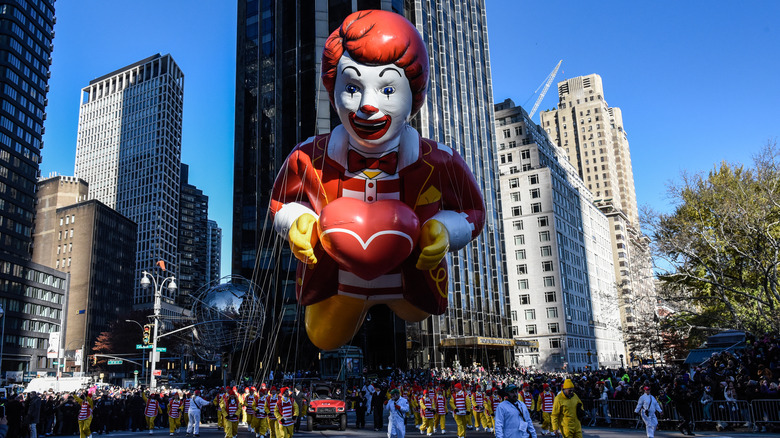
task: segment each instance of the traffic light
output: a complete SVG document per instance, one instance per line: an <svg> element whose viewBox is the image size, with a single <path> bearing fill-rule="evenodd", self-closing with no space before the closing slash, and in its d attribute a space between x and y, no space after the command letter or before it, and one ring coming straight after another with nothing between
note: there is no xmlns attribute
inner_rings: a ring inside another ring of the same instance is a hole
<svg viewBox="0 0 780 438"><path fill-rule="evenodd" d="M147 346L150 342L151 332L151 324L145 324L143 328L143 344Z"/></svg>

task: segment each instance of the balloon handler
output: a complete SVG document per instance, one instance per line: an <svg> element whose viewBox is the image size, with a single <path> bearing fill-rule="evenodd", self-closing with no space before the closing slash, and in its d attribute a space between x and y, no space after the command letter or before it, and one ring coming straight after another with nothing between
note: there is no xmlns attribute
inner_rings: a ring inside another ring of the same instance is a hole
<svg viewBox="0 0 780 438"><path fill-rule="evenodd" d="M322 58L322 80L341 122L330 134L315 136L295 146L276 177L270 206L276 232L286 239L299 263L296 275L296 292L299 303L306 307L305 324L311 342L326 351L348 343L360 327L370 306L384 303L405 321L420 321L432 314L443 314L447 307L448 279L446 252L460 250L481 233L485 218L485 206L477 182L463 158L451 147L423 138L407 122L424 105L428 81L428 56L423 40L414 26L400 15L385 11L374 10L352 13L327 40Z"/></svg>

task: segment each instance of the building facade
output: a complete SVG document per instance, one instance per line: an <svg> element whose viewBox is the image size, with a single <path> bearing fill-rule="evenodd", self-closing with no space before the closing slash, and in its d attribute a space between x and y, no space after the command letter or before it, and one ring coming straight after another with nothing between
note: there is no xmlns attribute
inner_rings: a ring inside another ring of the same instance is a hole
<svg viewBox="0 0 780 438"><path fill-rule="evenodd" d="M202 287L207 284L209 266L208 245L208 198L200 189L189 183L189 165L181 164L181 183L178 248L179 252L179 270L177 281L179 292L177 300L180 306L186 309L190 308L192 304L192 296Z"/></svg>
<svg viewBox="0 0 780 438"><path fill-rule="evenodd" d="M169 271L166 275L179 275L178 243L182 118L184 76L171 56L157 54L95 79L82 89L78 129L75 171L77 177L89 182L89 199L96 199L137 223L138 228L133 305L136 310L153 306L153 294L139 286L143 271L152 271L158 261L162 260ZM180 314L182 309L176 303L175 292L165 289L163 293L162 314Z"/></svg>
<svg viewBox="0 0 780 438"><path fill-rule="evenodd" d="M608 230L606 216L582 212L587 206L589 193L582 185L574 169L565 159L563 151L551 143L545 132L530 120L525 110L508 99L496 106L496 130L507 260L507 269L513 335L524 341L516 349L516 359L519 365L544 370L576 370L599 366L597 350L598 345L594 323L593 282L615 283L611 271L592 271L590 266L595 259L589 253L594 250L585 243L591 240L591 233ZM584 227L587 218L590 230Z"/></svg>
<svg viewBox="0 0 780 438"><path fill-rule="evenodd" d="M508 329L508 307L501 250L501 225L494 181L492 88L484 1L314 0L295 2L238 0L238 22L235 163L234 182L233 272L261 284L272 284L272 296L282 302L269 305L283 307L282 319L303 321L294 299L294 271L296 262L285 245L279 245L267 213L272 184L285 158L296 144L313 135L327 133L339 122L319 77L320 59L326 38L351 12L367 9L382 9L402 14L417 27L429 49L430 81L428 100L411 124L424 136L452 147L464 157L480 183L487 205L487 224L482 235L466 248L450 256L449 309L445 315L432 317L420 323L406 324L383 306L372 307L366 322L352 343L363 347L368 366L406 363L410 366L440 366L457 361L465 365L477 362L488 365L510 361L513 341Z"/></svg>
<svg viewBox="0 0 780 438"><path fill-rule="evenodd" d="M206 260L207 264L205 284L211 284L216 281L219 281L221 277L221 259L222 237L222 230L214 220L208 220L207 224L206 241Z"/></svg>
<svg viewBox="0 0 780 438"><path fill-rule="evenodd" d="M32 315L22 312L28 306L41 306L52 310L45 313L61 312L63 303L62 294L67 282L62 274L31 263L36 181L39 176L47 94L54 34L54 0L20 1L0 3L0 138L0 264L3 268L0 290L0 303L5 313L6 337L0 341L3 345L0 373L0 379L5 378L5 371L26 371L51 368L51 361L46 361L46 344L50 331L60 331L59 318L45 318L46 324L35 322ZM57 279L55 288L51 281L42 290L33 279L38 277L38 273L48 279ZM34 291L51 289L50 300L41 301L35 297L46 295Z"/></svg>
<svg viewBox="0 0 780 438"><path fill-rule="evenodd" d="M559 146L564 149L570 162L577 170L584 183L594 196L594 202L609 219L610 225L614 267L621 313L621 325L626 336L638 330L637 322L654 315L656 302L649 242L640 230L628 139L620 109L608 105L605 99L602 81L600 75L592 74L566 80L558 83L559 103L557 108L540 114L542 127Z"/></svg>
<svg viewBox="0 0 780 438"><path fill-rule="evenodd" d="M65 176L56 176L39 181L34 242L33 261L70 275L70 286L68 294L68 310L64 317L63 343L64 357L75 357L75 351L81 349L83 358L90 353L95 341L101 332L108 331L112 323L129 314L132 307L133 285L133 270L136 246L136 223L96 200L88 200L88 186L84 180Z"/></svg>

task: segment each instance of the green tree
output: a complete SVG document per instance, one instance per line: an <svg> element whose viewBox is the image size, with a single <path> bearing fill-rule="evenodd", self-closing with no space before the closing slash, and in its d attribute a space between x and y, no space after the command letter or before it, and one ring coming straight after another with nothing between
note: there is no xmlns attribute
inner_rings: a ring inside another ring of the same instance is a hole
<svg viewBox="0 0 780 438"><path fill-rule="evenodd" d="M778 265L780 261L780 152L775 141L769 143L755 156L751 168L740 164L721 163L706 175L682 175L680 182L669 184L669 196L675 211L669 214L650 212L644 215L645 227L650 230L657 270L665 301L678 305L677 322L690 327L716 327L742 329L755 332L780 331L780 294L778 290Z"/></svg>

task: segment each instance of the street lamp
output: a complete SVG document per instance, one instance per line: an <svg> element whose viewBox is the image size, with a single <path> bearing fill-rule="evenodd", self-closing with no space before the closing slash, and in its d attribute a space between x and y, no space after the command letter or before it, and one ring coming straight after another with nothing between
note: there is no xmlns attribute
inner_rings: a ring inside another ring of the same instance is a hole
<svg viewBox="0 0 780 438"><path fill-rule="evenodd" d="M151 370L149 384L151 389L156 389L156 381L155 376L157 353L157 345L159 325L159 319L161 307L161 303L162 289L168 281L168 289L172 292L176 290L177 286L175 282L175 276L166 277L158 284L157 279L146 271L143 271L143 277L140 282L142 287L146 289L154 282L154 321L153 344L151 356Z"/></svg>
<svg viewBox="0 0 780 438"><path fill-rule="evenodd" d="M3 352L3 348L5 341L4 337L5 317L5 313L4 308L0 304L0 319L2 319L2 332L0 335L0 381L2 381L2 366Z"/></svg>

